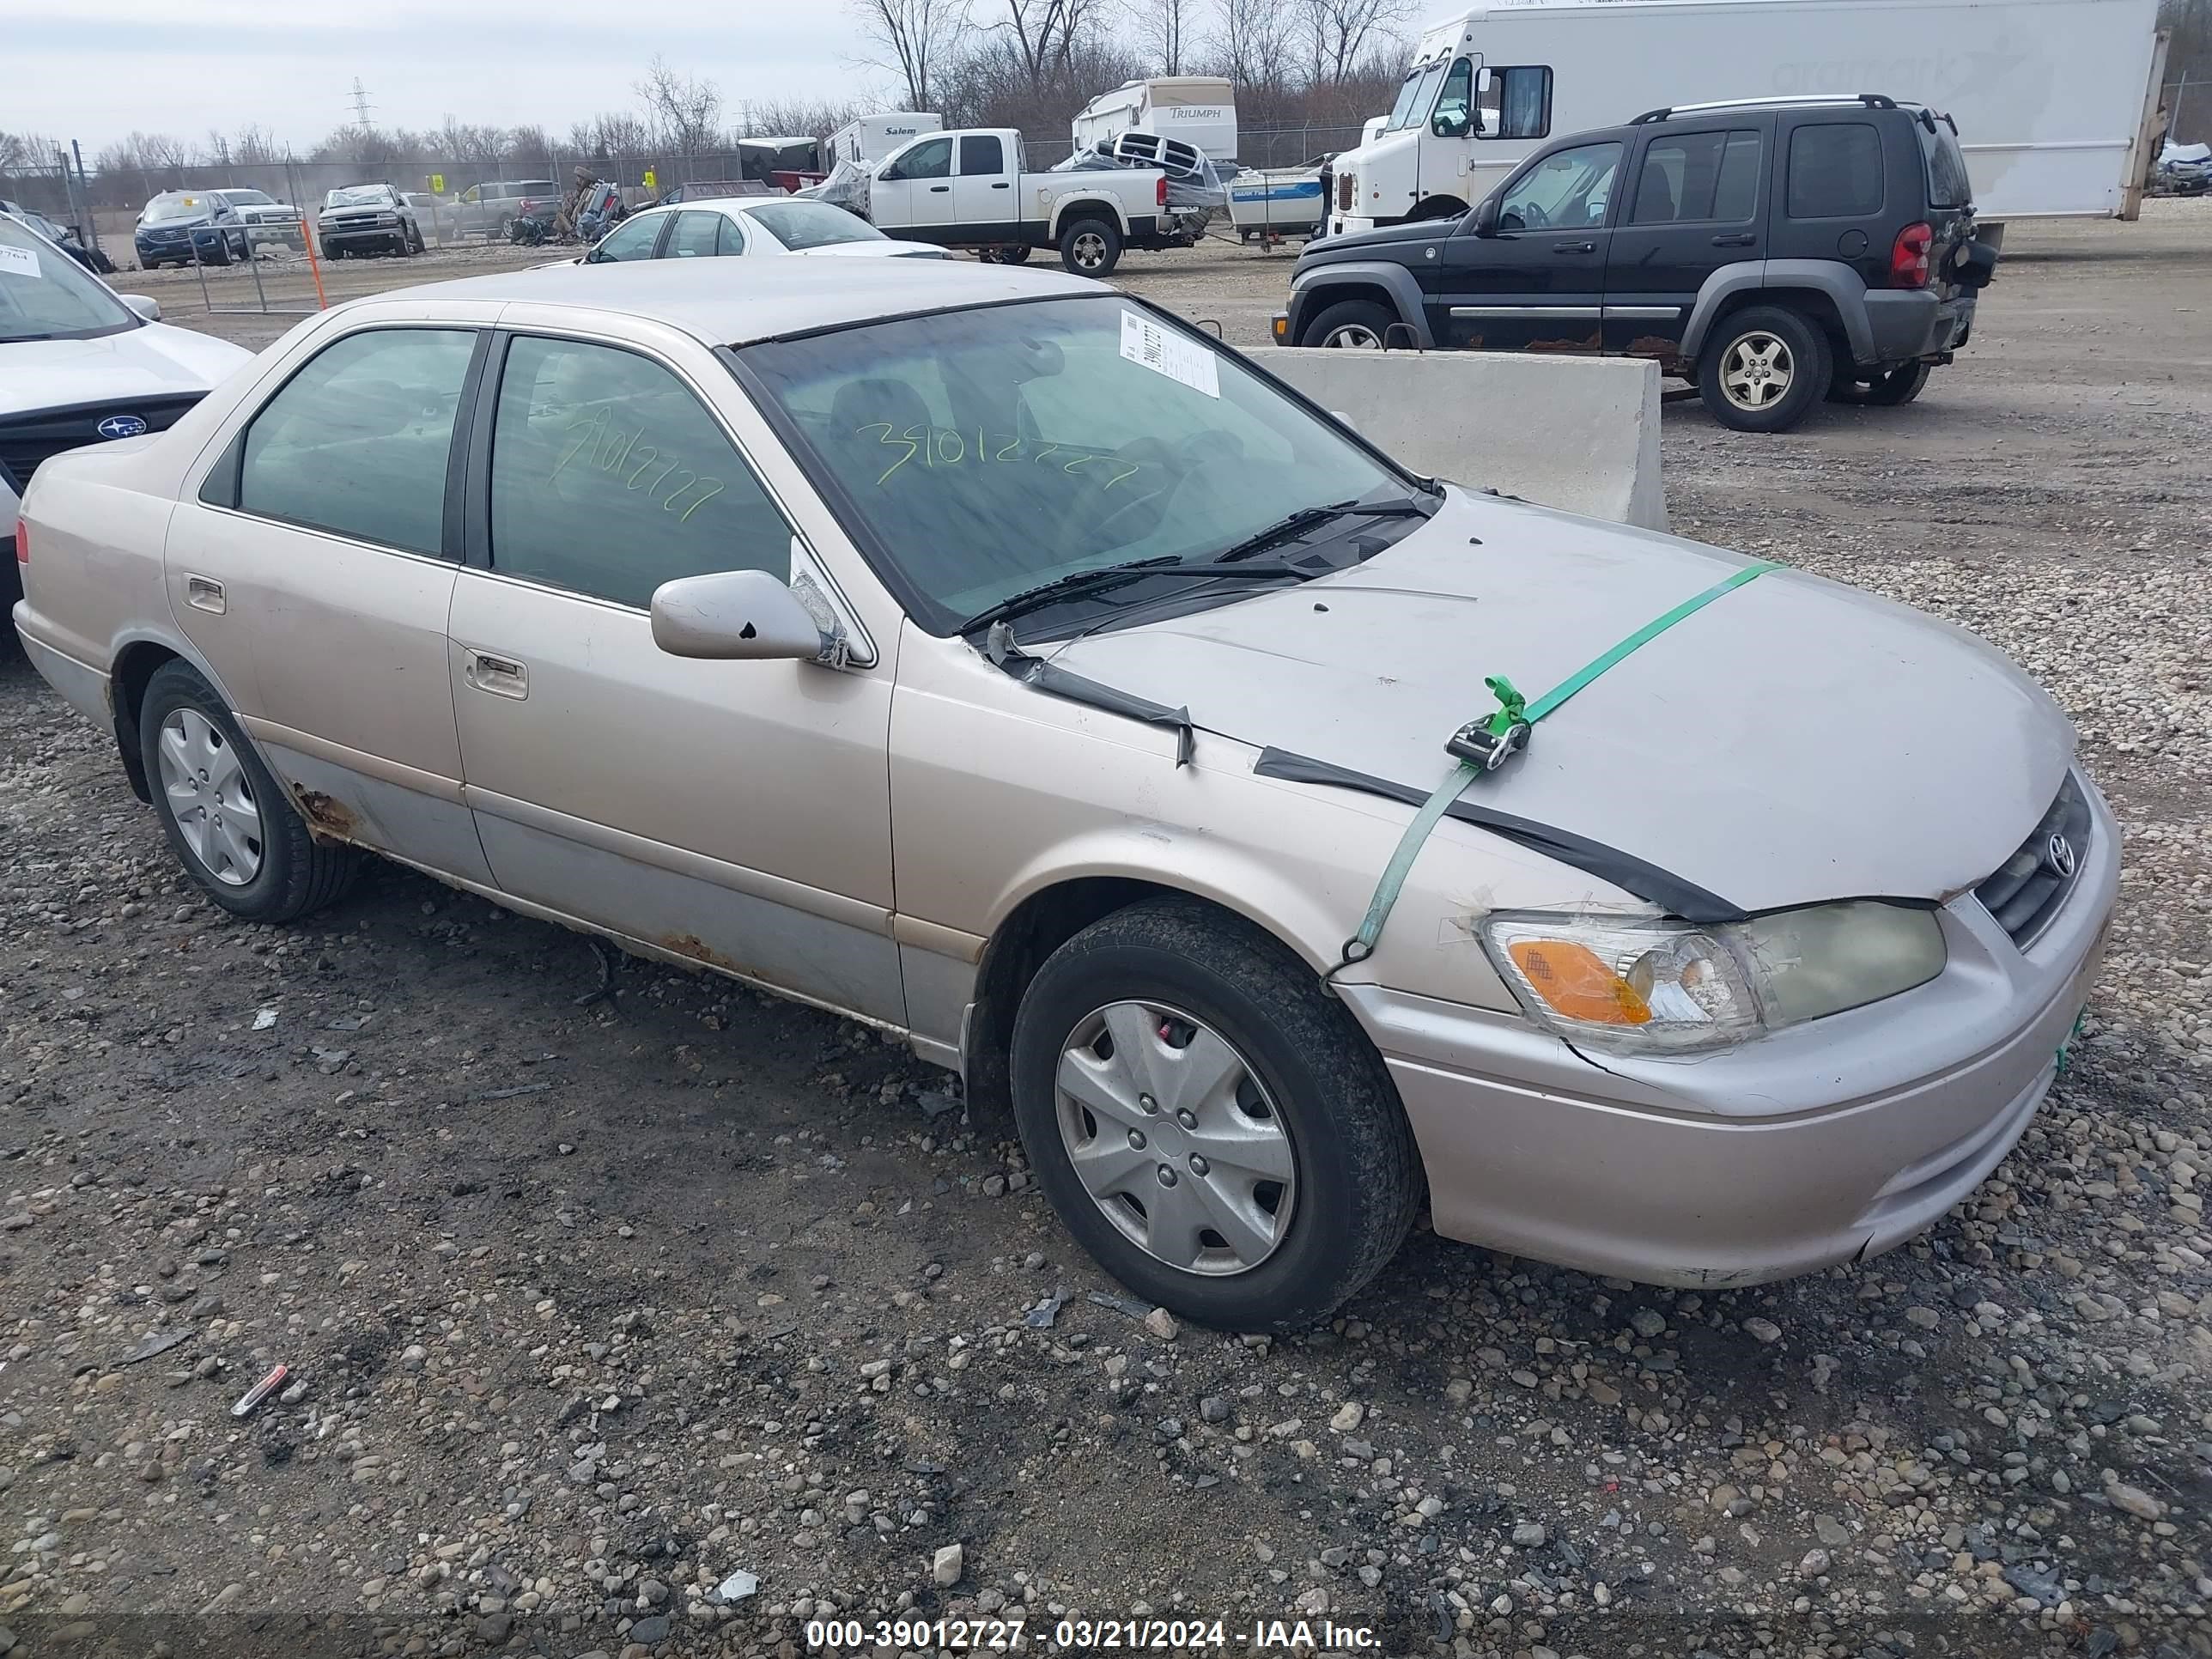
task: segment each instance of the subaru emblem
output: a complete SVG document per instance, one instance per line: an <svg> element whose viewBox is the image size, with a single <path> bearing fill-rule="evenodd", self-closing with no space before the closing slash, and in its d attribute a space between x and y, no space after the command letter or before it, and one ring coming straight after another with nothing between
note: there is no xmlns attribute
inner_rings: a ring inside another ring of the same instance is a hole
<svg viewBox="0 0 2212 1659"><path fill-rule="evenodd" d="M2076 870L2076 854L2068 838L2063 834L2053 834L2046 843L2043 862L2050 872L2063 879L2073 877Z"/></svg>
<svg viewBox="0 0 2212 1659"><path fill-rule="evenodd" d="M96 429L100 438L107 440L118 440L141 435L149 429L147 422L137 415L113 415L100 422Z"/></svg>

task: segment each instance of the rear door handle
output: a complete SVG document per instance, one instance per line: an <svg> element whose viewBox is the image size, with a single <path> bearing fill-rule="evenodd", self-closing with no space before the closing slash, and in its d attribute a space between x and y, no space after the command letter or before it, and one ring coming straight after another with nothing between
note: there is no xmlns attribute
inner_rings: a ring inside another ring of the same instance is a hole
<svg viewBox="0 0 2212 1659"><path fill-rule="evenodd" d="M464 647L464 678L474 688L493 695L524 701L527 696L527 672L526 665L517 660Z"/></svg>
<svg viewBox="0 0 2212 1659"><path fill-rule="evenodd" d="M1595 246L1592 241L1554 243L1552 251L1560 253L1589 253L1595 252Z"/></svg>
<svg viewBox="0 0 2212 1659"><path fill-rule="evenodd" d="M227 606L223 584L201 576L187 574L185 593L188 605L217 615L226 614Z"/></svg>
<svg viewBox="0 0 2212 1659"><path fill-rule="evenodd" d="M1756 244L1756 234L1747 233L1713 236L1711 240L1713 246L1749 246Z"/></svg>

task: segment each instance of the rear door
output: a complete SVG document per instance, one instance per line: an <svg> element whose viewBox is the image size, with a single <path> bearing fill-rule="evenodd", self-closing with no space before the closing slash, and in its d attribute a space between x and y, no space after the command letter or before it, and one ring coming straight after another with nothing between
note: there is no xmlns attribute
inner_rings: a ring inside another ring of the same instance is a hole
<svg viewBox="0 0 2212 1659"><path fill-rule="evenodd" d="M1013 179L1003 138L994 132L963 133L957 137L957 171L953 182L953 221L963 236L980 240L1015 240L1017 210Z"/></svg>
<svg viewBox="0 0 2212 1659"><path fill-rule="evenodd" d="M1596 354L1602 347L1602 306L1610 228L1626 145L1617 139L1559 149L1533 161L1504 186L1495 235L1476 236L1473 216L1443 242L1443 268L1434 280L1431 330L1440 343L1468 349Z"/></svg>
<svg viewBox="0 0 2212 1659"><path fill-rule="evenodd" d="M1705 279L1724 264L1765 258L1765 158L1773 125L1772 117L1737 115L1705 123L1668 122L1654 125L1642 138L1608 254L1604 306L1607 352L1669 360L1678 350L1689 313Z"/></svg>

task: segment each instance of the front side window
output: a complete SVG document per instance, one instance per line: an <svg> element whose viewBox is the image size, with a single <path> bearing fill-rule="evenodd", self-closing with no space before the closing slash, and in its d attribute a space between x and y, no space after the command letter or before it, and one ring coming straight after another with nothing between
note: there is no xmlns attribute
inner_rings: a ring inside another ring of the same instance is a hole
<svg viewBox="0 0 2212 1659"><path fill-rule="evenodd" d="M1474 73L1471 60L1463 57L1453 63L1444 80L1431 123L1432 131L1442 137L1462 137L1470 132L1474 84Z"/></svg>
<svg viewBox="0 0 2212 1659"><path fill-rule="evenodd" d="M259 410L246 430L237 501L241 510L421 554L441 553L447 469L458 406L477 337L467 330L392 329L366 331L337 342L317 355Z"/></svg>
<svg viewBox="0 0 2212 1659"><path fill-rule="evenodd" d="M907 151L885 168L880 176L886 179L941 179L951 176L952 140L949 136L923 141Z"/></svg>
<svg viewBox="0 0 2212 1659"><path fill-rule="evenodd" d="M1622 154L1622 145L1616 141L1565 149L1543 158L1510 184L1499 207L1498 228L1504 231L1592 227L1603 223Z"/></svg>
<svg viewBox="0 0 2212 1659"><path fill-rule="evenodd" d="M789 578L792 531L714 417L671 370L633 352L579 342L525 336L508 349L496 410L490 464L490 567L495 570L644 609L660 584L680 578L748 568Z"/></svg>
<svg viewBox="0 0 2212 1659"><path fill-rule="evenodd" d="M1488 88L1480 93L1480 119L1477 131L1485 138L1529 140L1549 136L1553 71L1547 66L1514 66L1492 70Z"/></svg>
<svg viewBox="0 0 2212 1659"><path fill-rule="evenodd" d="M937 313L744 348L739 356L797 430L817 471L848 501L890 568L884 574L922 627L945 635L997 602L1066 574L1136 561L1208 559L1302 507L1404 495L1407 487L1386 465L1195 331L1184 331L1116 296ZM1063 617L1106 614L1073 600Z"/></svg>
<svg viewBox="0 0 2212 1659"><path fill-rule="evenodd" d="M600 240L586 257L586 263L620 262L650 258L668 217L665 214L641 216L630 219Z"/></svg>
<svg viewBox="0 0 2212 1659"><path fill-rule="evenodd" d="M1872 216L1881 210L1884 197L1884 173L1879 131L1869 123L1827 123L1798 126L1790 137L1786 200L1789 216L1798 219Z"/></svg>
<svg viewBox="0 0 2212 1659"><path fill-rule="evenodd" d="M746 211L787 249L801 250L844 243L889 240L872 225L836 204L811 200L787 200L761 203L749 207Z"/></svg>
<svg viewBox="0 0 2212 1659"><path fill-rule="evenodd" d="M138 326L138 319L100 283L86 274L75 260L11 218L0 215L0 343L37 340L94 337Z"/></svg>

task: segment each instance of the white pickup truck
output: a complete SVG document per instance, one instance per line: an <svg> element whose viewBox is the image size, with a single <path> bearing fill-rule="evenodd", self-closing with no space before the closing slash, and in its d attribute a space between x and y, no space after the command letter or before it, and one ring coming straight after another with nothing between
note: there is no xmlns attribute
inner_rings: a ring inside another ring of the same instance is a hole
<svg viewBox="0 0 2212 1659"><path fill-rule="evenodd" d="M1154 169L1109 168L1031 173L1025 169L1021 135L1013 129L975 129L932 133L916 137L885 158L868 181L868 216L879 228L896 237L978 251L987 256L1018 264L1036 248L1057 248L1067 270L1102 277L1114 270L1125 247L1156 248L1188 244L1169 213L1166 175Z"/></svg>

